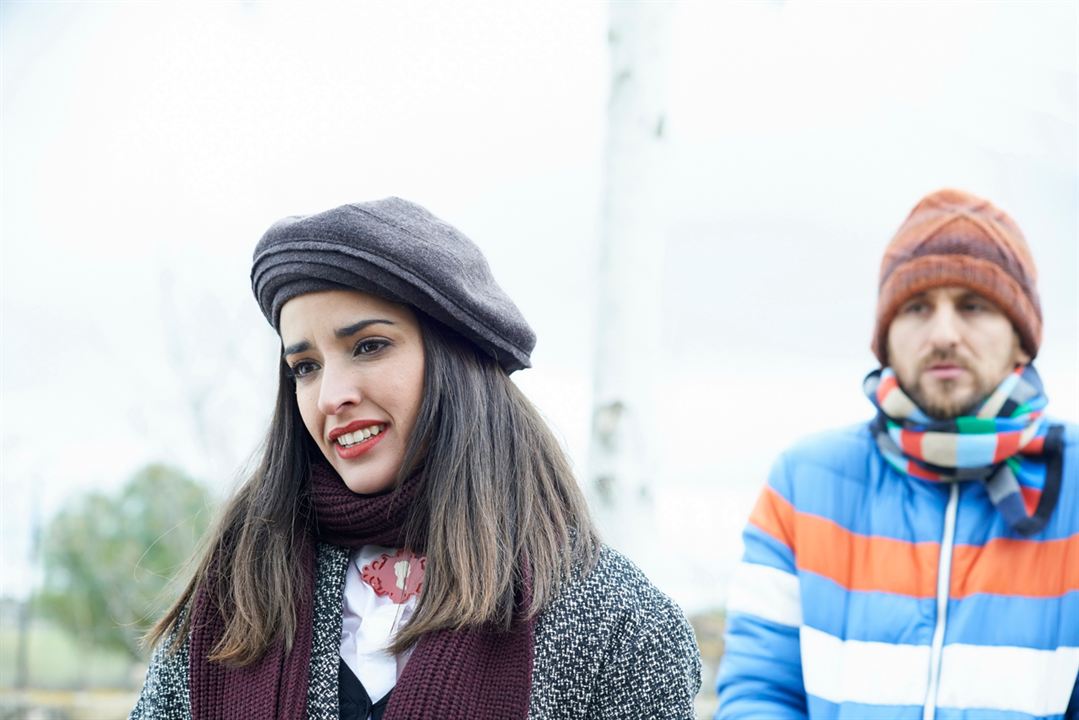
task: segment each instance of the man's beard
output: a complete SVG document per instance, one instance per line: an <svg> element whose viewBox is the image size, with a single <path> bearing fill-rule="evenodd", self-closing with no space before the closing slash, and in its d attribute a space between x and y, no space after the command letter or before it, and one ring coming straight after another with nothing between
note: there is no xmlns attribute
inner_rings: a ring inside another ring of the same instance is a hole
<svg viewBox="0 0 1079 720"><path fill-rule="evenodd" d="M937 390L923 393L920 386L910 389L908 394L921 410L931 417L939 419L950 419L971 414L981 403L987 393L982 393L979 387L971 396L956 397L948 392L949 388L956 381L940 381L937 385Z"/></svg>
<svg viewBox="0 0 1079 720"><path fill-rule="evenodd" d="M970 365L950 351L935 351L921 362L917 369L917 378L911 387L904 389L921 410L931 417L939 419L949 419L970 414L974 412L993 388L985 387L985 381ZM959 380L926 380L926 371L932 365L942 363L953 364L965 370L973 384L971 391L960 396L954 394ZM927 391L922 388L923 384L933 383L932 389Z"/></svg>

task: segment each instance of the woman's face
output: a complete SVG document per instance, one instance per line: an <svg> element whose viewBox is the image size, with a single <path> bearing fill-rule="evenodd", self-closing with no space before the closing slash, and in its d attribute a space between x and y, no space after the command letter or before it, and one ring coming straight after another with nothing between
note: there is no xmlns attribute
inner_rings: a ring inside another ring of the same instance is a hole
<svg viewBox="0 0 1079 720"><path fill-rule="evenodd" d="M366 494L389 489L397 476L420 406L423 392L424 354L420 327L410 308L357 291L333 290L302 295L287 301L280 312L280 330L284 359L295 377L297 403L306 429L351 491Z"/></svg>

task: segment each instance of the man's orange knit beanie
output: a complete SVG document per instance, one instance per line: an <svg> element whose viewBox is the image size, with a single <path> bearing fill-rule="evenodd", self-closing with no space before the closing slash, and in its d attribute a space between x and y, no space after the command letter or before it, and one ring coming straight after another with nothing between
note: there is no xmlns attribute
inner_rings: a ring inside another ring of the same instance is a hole
<svg viewBox="0 0 1079 720"><path fill-rule="evenodd" d="M878 302L872 350L883 365L887 365L887 336L889 326L903 303L915 294L940 286L960 286L972 289L997 305L1010 319L1018 334L1023 350L1033 358L1039 349L1042 329L1042 315L1036 287L1036 270L1031 253L1020 230L1012 218L988 201L960 190L944 189L927 195L915 206L886 249L881 265Z"/></svg>

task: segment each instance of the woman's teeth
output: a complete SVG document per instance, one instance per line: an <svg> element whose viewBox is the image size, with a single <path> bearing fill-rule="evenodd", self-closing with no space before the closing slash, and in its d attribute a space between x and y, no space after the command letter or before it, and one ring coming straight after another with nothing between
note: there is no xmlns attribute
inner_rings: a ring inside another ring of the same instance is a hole
<svg viewBox="0 0 1079 720"><path fill-rule="evenodd" d="M350 447L378 434L384 430L385 425L375 425L350 433L339 436L336 440L337 443L345 447Z"/></svg>

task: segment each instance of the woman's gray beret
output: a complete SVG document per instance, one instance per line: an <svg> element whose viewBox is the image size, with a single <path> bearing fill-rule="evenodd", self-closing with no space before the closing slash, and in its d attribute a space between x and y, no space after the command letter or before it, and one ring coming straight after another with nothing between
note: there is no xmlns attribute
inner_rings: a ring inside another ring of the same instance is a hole
<svg viewBox="0 0 1079 720"><path fill-rule="evenodd" d="M459 332L494 357L508 373L530 365L530 356L536 337L516 306L496 283L480 250L462 233L414 203L393 197L371 202L348 204L315 215L286 217L273 225L263 236L255 249L251 274L253 291L262 311L274 328L278 329L281 307L290 299L302 294L330 289L354 289L413 307Z"/></svg>

